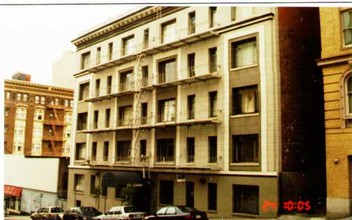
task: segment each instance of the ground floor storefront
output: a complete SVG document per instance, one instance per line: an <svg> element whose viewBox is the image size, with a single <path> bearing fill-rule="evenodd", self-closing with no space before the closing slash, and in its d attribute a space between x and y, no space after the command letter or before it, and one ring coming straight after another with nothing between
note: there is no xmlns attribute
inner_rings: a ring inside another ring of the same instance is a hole
<svg viewBox="0 0 352 220"><path fill-rule="evenodd" d="M209 173L171 172L132 170L102 169L78 169L70 168L69 173L68 206L93 206L105 213L110 207L127 204L132 204L147 212L151 213L166 205L184 205L194 207L198 209L206 211L211 218L230 218L234 216L259 217L266 218L278 216L279 207L279 196L278 192L279 184L277 175L237 175L229 173Z"/></svg>

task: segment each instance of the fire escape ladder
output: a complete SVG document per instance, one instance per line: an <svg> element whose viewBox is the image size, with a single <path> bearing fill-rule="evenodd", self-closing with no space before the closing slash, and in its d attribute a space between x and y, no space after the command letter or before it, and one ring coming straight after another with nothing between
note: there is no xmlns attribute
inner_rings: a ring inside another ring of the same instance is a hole
<svg viewBox="0 0 352 220"><path fill-rule="evenodd" d="M142 53L137 56L136 75L136 79L135 90L139 91L135 94L134 104L133 119L133 136L132 140L133 154L132 160L136 160L138 155L139 143L139 139L141 132L139 128L141 121L141 99L144 93L144 90L141 90L142 80L142 73L141 75L142 69L142 64L144 63L146 56L146 54Z"/></svg>
<svg viewBox="0 0 352 220"><path fill-rule="evenodd" d="M58 126L56 126L59 121L58 119L58 115L55 107L51 108L53 109L54 116L54 120L51 120L52 129L53 131L53 135L51 137L51 142L54 152L55 156L57 152L56 151L56 146L55 142L56 140L57 142L58 138L56 131L56 127Z"/></svg>

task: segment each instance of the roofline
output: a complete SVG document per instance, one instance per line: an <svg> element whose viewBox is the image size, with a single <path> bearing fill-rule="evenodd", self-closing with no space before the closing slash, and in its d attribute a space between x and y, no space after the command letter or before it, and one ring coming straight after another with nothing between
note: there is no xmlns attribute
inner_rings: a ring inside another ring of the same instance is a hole
<svg viewBox="0 0 352 220"><path fill-rule="evenodd" d="M4 81L4 85L6 88L6 84L11 85L19 85L32 87L44 89L51 90L55 90L60 91L69 92L73 93L75 91L72 89L48 85L39 84L26 81L19 80L13 79L5 79Z"/></svg>

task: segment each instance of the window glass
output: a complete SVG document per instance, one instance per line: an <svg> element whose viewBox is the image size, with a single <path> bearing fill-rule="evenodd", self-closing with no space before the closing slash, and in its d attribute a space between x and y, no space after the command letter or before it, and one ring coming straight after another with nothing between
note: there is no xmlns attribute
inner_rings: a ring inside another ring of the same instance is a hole
<svg viewBox="0 0 352 220"><path fill-rule="evenodd" d="M249 135L234 135L233 138L233 153L232 162L235 163L239 163L252 162L256 163L259 162L259 154L258 135L256 134L251 134Z"/></svg>
<svg viewBox="0 0 352 220"><path fill-rule="evenodd" d="M347 46L352 44L352 10L348 10L348 11L343 12L342 17L343 23L343 27L344 45Z"/></svg>
<svg viewBox="0 0 352 220"><path fill-rule="evenodd" d="M238 213L259 214L259 186L241 185L233 185L233 212Z"/></svg>
<svg viewBox="0 0 352 220"><path fill-rule="evenodd" d="M348 106L349 114L352 114L352 76L350 77L349 78L347 82L347 92Z"/></svg>
<svg viewBox="0 0 352 220"><path fill-rule="evenodd" d="M237 42L233 42L231 45L232 49L232 68L235 68L248 66L257 64L257 47L256 38L250 38L252 39L248 39L241 41Z"/></svg>
<svg viewBox="0 0 352 220"><path fill-rule="evenodd" d="M174 21L171 21L162 25L162 43L167 43L176 40L176 20L172 20Z"/></svg>
<svg viewBox="0 0 352 220"><path fill-rule="evenodd" d="M258 101L257 86L248 86L250 87L234 88L233 91L233 114L247 114L254 113L258 112Z"/></svg>

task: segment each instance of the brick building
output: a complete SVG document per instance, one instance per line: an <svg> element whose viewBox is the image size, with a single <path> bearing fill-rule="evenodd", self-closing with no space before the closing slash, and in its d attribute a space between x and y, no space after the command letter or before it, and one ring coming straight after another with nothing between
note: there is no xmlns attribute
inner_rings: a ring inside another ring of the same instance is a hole
<svg viewBox="0 0 352 220"><path fill-rule="evenodd" d="M279 213L295 211L319 213L324 211L325 187L325 170L323 100L321 75L315 61L320 55L319 8L225 7L158 7L148 6L131 12L90 30L72 41L76 46L75 98L74 147L70 157L68 205L92 205L104 212L114 205L130 202L146 211L153 211L166 204L188 205L207 211L210 217L230 217L234 215L260 217L275 217ZM126 189L133 189L132 197L126 198ZM275 205L266 209L267 202ZM295 206L305 203L310 206Z"/></svg>
<svg viewBox="0 0 352 220"><path fill-rule="evenodd" d="M27 212L33 211L39 204L33 205L33 198L42 194L41 201L41 205L51 204L59 198L65 200L67 195L68 164L69 159L72 124L72 114L73 90L57 87L37 84L22 80L4 80L4 116L4 143L5 175L4 179L5 185L5 204L8 209ZM25 167L26 169L16 169L13 167Z"/></svg>
<svg viewBox="0 0 352 220"><path fill-rule="evenodd" d="M351 215L352 211L351 205L352 193L352 98L351 94L352 88L352 70L351 66L352 60L352 8L337 8L320 8L321 37L322 51L321 59L318 61L318 65L322 68L324 79L325 122L326 130L326 156L327 178L327 211L328 217L345 216Z"/></svg>

